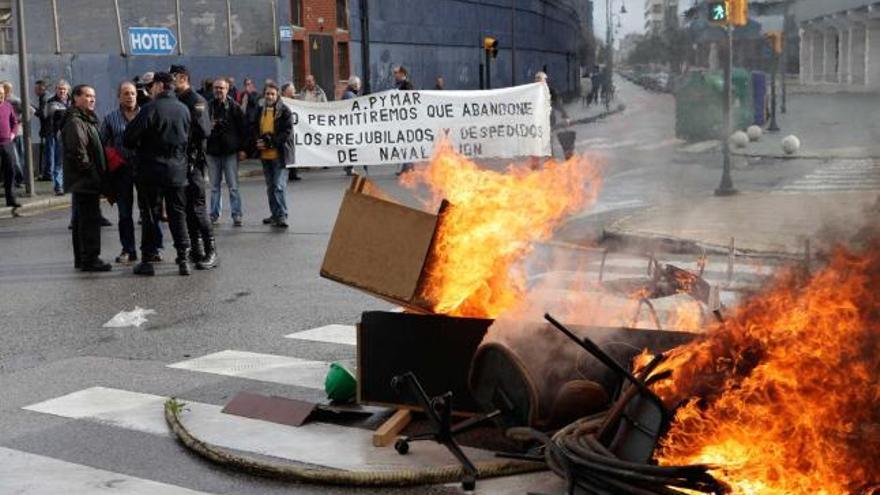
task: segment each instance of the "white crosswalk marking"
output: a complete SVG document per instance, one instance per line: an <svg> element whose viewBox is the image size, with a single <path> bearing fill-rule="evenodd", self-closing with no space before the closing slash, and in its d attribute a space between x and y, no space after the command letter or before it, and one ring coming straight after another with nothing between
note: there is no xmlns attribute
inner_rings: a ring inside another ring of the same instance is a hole
<svg viewBox="0 0 880 495"><path fill-rule="evenodd" d="M780 189L785 192L820 192L854 190L880 190L880 161L870 160L838 160L786 185Z"/></svg>
<svg viewBox="0 0 880 495"><path fill-rule="evenodd" d="M356 327L353 325L338 325L334 324L294 333L285 336L285 338L346 345L356 345Z"/></svg>
<svg viewBox="0 0 880 495"><path fill-rule="evenodd" d="M330 362L304 360L292 357L231 350L226 350L197 358L168 365L171 368L258 380L315 389L323 389L325 379Z"/></svg>
<svg viewBox="0 0 880 495"><path fill-rule="evenodd" d="M311 422L297 428L280 426L276 424L222 413L222 407L180 399L186 404L182 420L191 433L201 440L222 447L304 463L340 469L359 470L387 470L448 465L455 462L446 449L432 442L419 443L407 456L399 455L393 448L377 448L372 446L372 431L363 429L317 422ZM62 417L89 421L156 435L167 436L169 431L164 419L163 404L166 399L160 396L102 387L94 387L29 406L23 409ZM494 453L480 449L464 448L473 461L494 459Z"/></svg>
<svg viewBox="0 0 880 495"><path fill-rule="evenodd" d="M22 495L92 495L99 493L126 495L207 495L201 492L117 473L6 448L0 446L0 493Z"/></svg>

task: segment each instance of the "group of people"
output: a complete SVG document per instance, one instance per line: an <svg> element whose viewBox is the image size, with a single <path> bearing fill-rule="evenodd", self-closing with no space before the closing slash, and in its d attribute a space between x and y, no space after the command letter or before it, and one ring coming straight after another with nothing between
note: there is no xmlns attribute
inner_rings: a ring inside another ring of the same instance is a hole
<svg viewBox="0 0 880 495"><path fill-rule="evenodd" d="M212 269L219 264L214 228L222 214L222 182L226 182L233 226L243 225L242 202L238 187L240 161L248 157L261 159L270 215L261 222L279 229L288 229L287 181L299 179L295 168L287 169L286 164L294 162L293 115L282 97L322 103L329 99L312 74L306 76L300 93L291 82L280 86L268 79L259 94L253 80L245 78L243 90L237 89L232 78L205 79L198 90L192 86L190 73L186 66L172 65L167 72L151 72L119 84L117 93L118 107L100 119L95 113L95 89L84 83L72 88L65 80L58 81L51 96L44 80L35 84L36 102L32 111L39 119L42 142L40 180L51 180L56 194L72 193L71 224L75 268L88 272L111 271L112 265L101 259L100 226L110 224L101 214L99 200L102 195L117 206L119 236L122 250L115 262L134 265L135 275L155 275L154 264L162 261L164 238L160 222L167 221L176 253L179 274L190 275L193 269ZM3 166L7 205L19 206L14 193L15 185L20 182L19 111L10 100L11 91L0 82L0 162ZM404 66L394 66L392 73L396 90L415 89ZM362 95L361 79L352 75L340 98L351 99ZM140 211L141 241L138 254L135 231L134 210L135 200ZM401 164L398 175L414 168L412 163ZM551 87L551 99L555 110L561 106ZM444 90L445 82L438 76L435 89ZM206 192L208 179L212 188L209 205ZM545 73L538 73L535 80L547 82ZM352 175L352 167L344 167L346 174Z"/></svg>
<svg viewBox="0 0 880 495"><path fill-rule="evenodd" d="M113 266L101 259L99 198L104 196L118 207L122 252L116 261L120 263L135 263L134 274L155 275L154 263L162 261L163 238L160 221L167 220L177 255L175 259L180 275L190 275L193 269L211 269L219 264L213 226L220 214L219 182L225 177L229 191L234 226L242 226L241 202L238 192L238 163L251 153L261 159L267 186L270 216L262 221L279 229L287 228L286 183L286 164L292 162L293 144L293 114L280 100L281 90L276 83L267 80L261 96L257 94L252 81L245 81L245 91L230 95L230 81L220 78L212 80L212 93L207 100L192 87L190 73L186 66L172 65L168 72L147 73L135 81L124 81L118 85L118 107L100 120L95 113L95 89L85 83L71 89L72 103L61 119L58 137L63 156L63 190L72 194L72 233L75 267L86 272L110 271ZM135 198L140 212L141 233L140 258L137 251L133 213ZM206 199L207 177L216 185L209 215Z"/></svg>

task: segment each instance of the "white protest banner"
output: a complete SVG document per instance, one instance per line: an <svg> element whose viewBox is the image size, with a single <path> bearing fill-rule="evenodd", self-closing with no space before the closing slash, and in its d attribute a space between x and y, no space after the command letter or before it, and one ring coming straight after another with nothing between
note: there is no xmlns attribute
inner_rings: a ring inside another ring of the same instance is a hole
<svg viewBox="0 0 880 495"><path fill-rule="evenodd" d="M430 160L438 139L447 138L458 152L471 158L538 156L546 156L551 154L550 114L551 110L549 91L542 82L507 88L475 91L386 91L348 100L322 103L308 102L283 98L294 114L295 154L294 163L287 165L297 167L395 164Z"/></svg>

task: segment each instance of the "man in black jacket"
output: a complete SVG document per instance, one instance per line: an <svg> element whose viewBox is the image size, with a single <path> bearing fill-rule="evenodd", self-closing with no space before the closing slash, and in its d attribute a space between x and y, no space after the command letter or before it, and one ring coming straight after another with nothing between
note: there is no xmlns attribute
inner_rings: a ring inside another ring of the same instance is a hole
<svg viewBox="0 0 880 495"><path fill-rule="evenodd" d="M216 267L218 263L215 240L211 223L208 218L206 206L206 141L211 133L211 124L208 114L208 106L206 100L191 88L189 70L184 65L172 65L170 71L175 81L177 97L190 111L191 123L187 153L187 158L189 167L188 182L186 189L186 220L192 247L191 257L198 269L210 269Z"/></svg>
<svg viewBox="0 0 880 495"><path fill-rule="evenodd" d="M111 270L111 265L100 259L100 208L99 201L107 168L105 156L98 129L98 119L94 112L95 104L95 90L87 85L78 85L73 90L74 106L68 111L63 124L60 137L64 152L64 190L72 194L73 209L72 233L75 267L85 272L102 272Z"/></svg>
<svg viewBox="0 0 880 495"><path fill-rule="evenodd" d="M293 113L280 99L279 87L274 83L267 82L264 91L264 103L259 110L259 117L252 135L256 136L255 147L259 152L266 182L270 217L263 219L263 224L270 225L284 229L288 228L287 219L288 213L286 199L287 177L286 165L294 163L293 124Z"/></svg>
<svg viewBox="0 0 880 495"><path fill-rule="evenodd" d="M212 130L207 142L207 160L211 185L211 223L217 223L221 217L222 203L222 193L221 186L224 176L229 193L230 207L234 226L238 227L242 226L242 206L238 186L238 175L239 161L245 158L246 135L248 131L244 113L240 106L228 95L229 85L226 80L219 78L213 81L213 97L209 105L209 116L212 123Z"/></svg>
<svg viewBox="0 0 880 495"><path fill-rule="evenodd" d="M189 110L175 97L173 79L170 74L160 72L155 74L149 90L154 100L145 105L127 126L124 135L124 146L136 150L138 201L142 222L142 260L134 269L134 273L142 275L154 275L154 270L148 255L157 252L158 244L156 234L161 213L160 201L165 200L171 233L177 253L177 261L180 275L191 275L189 260L190 243L186 223L187 150L191 123Z"/></svg>

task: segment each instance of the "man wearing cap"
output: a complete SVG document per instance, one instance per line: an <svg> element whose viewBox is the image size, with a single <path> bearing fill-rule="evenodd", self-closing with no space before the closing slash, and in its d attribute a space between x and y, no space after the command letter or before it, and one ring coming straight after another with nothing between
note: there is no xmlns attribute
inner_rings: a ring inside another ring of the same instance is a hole
<svg viewBox="0 0 880 495"><path fill-rule="evenodd" d="M172 65L170 71L175 81L177 97L190 111L191 123L187 153L189 169L186 199L187 226L192 244L192 257L197 269L210 269L217 266L216 244L211 223L208 217L206 202L206 142L211 133L211 124L206 100L193 90L190 83L190 73L185 65Z"/></svg>
<svg viewBox="0 0 880 495"><path fill-rule="evenodd" d="M157 72L148 88L153 98L128 124L124 133L124 146L136 150L136 178L138 185L138 203L142 218L142 262L135 266L134 273L141 275L154 275L154 268L148 255L156 252L158 244L156 236L160 214L160 202L165 199L170 228L177 254L177 261L180 275L191 275L191 267L189 263L190 245L186 222L187 148L190 132L190 111L175 97L173 77L168 73Z"/></svg>

